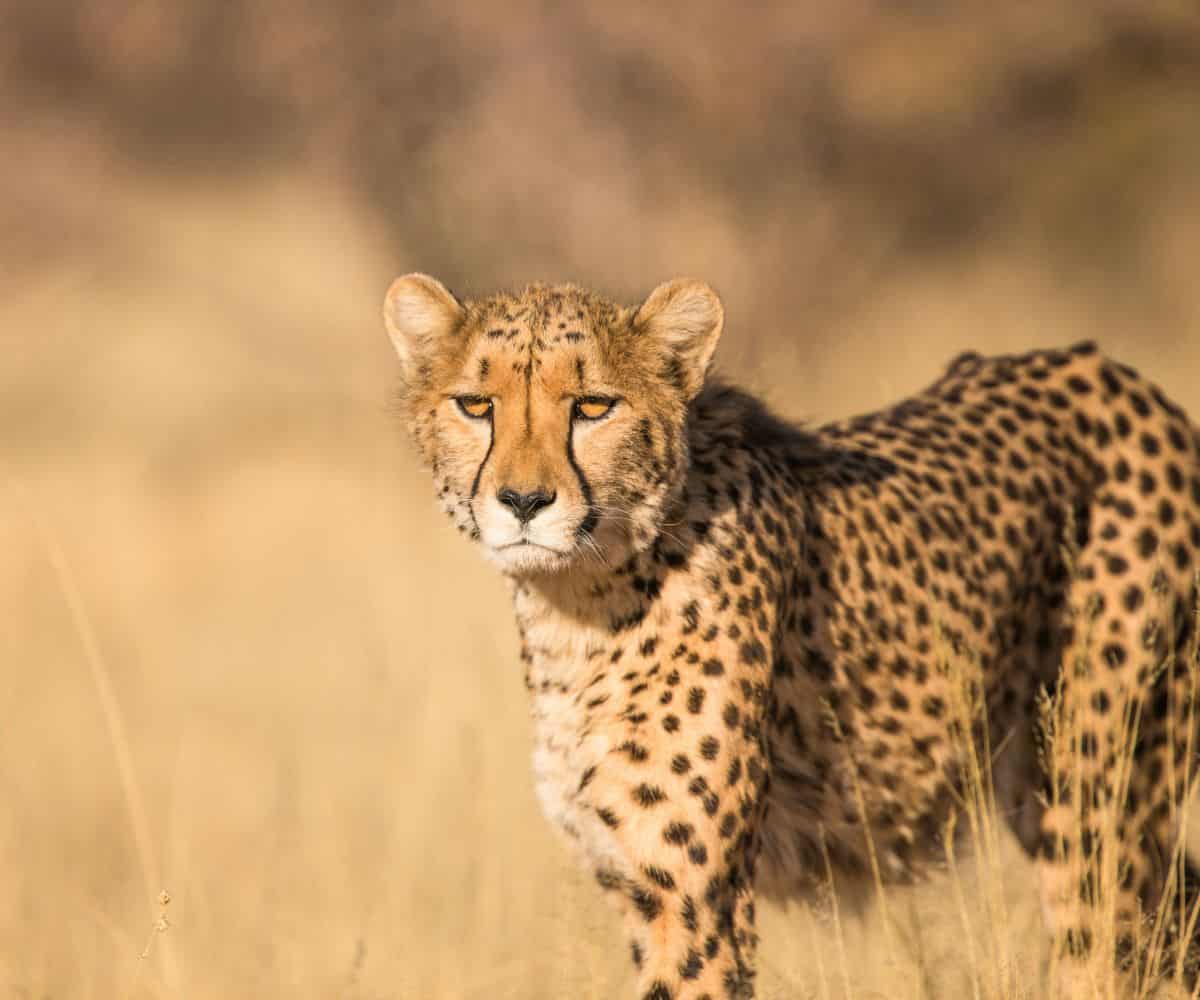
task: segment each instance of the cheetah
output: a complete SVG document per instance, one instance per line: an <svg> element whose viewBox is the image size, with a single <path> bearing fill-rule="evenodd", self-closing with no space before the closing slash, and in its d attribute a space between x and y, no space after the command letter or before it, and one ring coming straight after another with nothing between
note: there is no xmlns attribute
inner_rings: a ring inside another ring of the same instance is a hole
<svg viewBox="0 0 1200 1000"><path fill-rule="evenodd" d="M754 397L708 374L725 316L717 293L699 280L670 281L630 308L573 285L531 285L521 292L461 301L431 276L407 274L389 288L383 314L399 363L404 416L446 513L503 573L511 586L532 719L534 782L542 810L624 916L641 1000L691 1000L754 996L756 897L786 901L821 885L826 864L850 878L876 866L884 880L915 879L933 864L963 776L962 744L952 739L953 673L939 666L940 649L972 660L992 739L997 790L1018 839L1037 860L1041 902L1057 946L1069 956L1087 955L1095 919L1080 859L1100 838L1121 863L1116 914L1131 928L1162 895L1192 734L1192 688L1163 662L1190 642L1189 603L1200 558L1200 437L1177 404L1091 343L1012 356L961 355L927 390L876 413L807 430L779 419ZM1038 720L1052 691L1079 733L1069 747L1047 743ZM1128 782L1114 781L1115 755L1134 707L1139 721ZM1100 828L1099 809L1117 800L1118 822Z"/></svg>

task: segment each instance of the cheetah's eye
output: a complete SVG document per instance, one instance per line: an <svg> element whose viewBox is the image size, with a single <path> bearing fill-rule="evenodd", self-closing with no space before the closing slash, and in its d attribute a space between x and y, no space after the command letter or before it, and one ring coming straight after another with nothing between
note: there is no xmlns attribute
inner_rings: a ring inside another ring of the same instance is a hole
<svg viewBox="0 0 1200 1000"><path fill-rule="evenodd" d="M476 396L457 396L455 401L463 414L472 419L485 419L491 416L493 405L490 398Z"/></svg>
<svg viewBox="0 0 1200 1000"><path fill-rule="evenodd" d="M574 403L572 417L576 419L593 421L598 420L607 415L615 405L618 400L602 397L585 397L577 399Z"/></svg>

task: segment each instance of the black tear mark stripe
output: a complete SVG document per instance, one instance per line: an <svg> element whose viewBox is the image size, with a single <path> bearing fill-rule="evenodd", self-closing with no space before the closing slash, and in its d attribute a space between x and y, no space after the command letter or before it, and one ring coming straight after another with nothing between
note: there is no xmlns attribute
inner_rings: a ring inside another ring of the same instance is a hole
<svg viewBox="0 0 1200 1000"><path fill-rule="evenodd" d="M573 439L574 421L569 419L566 446L566 453L569 464L577 477L582 495L587 508L587 514L576 530L577 537L589 534L593 531L599 519L599 515L594 506L593 495L589 484L575 457L573 446Z"/></svg>
<svg viewBox="0 0 1200 1000"><path fill-rule="evenodd" d="M532 436L532 376L536 338L531 329L529 345L529 354L524 370L526 396L525 401L525 430L527 439Z"/></svg>
<svg viewBox="0 0 1200 1000"><path fill-rule="evenodd" d="M494 418L489 421L489 443L483 459L478 468L473 480L467 504L476 538L481 534L474 512L473 502L476 496L483 471L490 457L494 445L495 435Z"/></svg>

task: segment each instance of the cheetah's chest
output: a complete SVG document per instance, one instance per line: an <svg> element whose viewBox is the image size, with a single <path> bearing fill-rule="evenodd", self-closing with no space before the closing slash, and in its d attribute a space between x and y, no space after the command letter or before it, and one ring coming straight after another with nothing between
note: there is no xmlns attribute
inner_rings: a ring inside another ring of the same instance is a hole
<svg viewBox="0 0 1200 1000"><path fill-rule="evenodd" d="M570 642L552 641L562 636L558 629L531 627L526 636L532 659L529 670L533 732L532 768L536 793L545 817L594 863L604 860L611 852L609 832L600 821L588 797L588 783L610 751L612 741L600 715L600 707L608 702L609 693L602 684L590 684L584 644L577 634Z"/></svg>
<svg viewBox="0 0 1200 1000"><path fill-rule="evenodd" d="M579 798L585 775L605 756L607 742L603 736L588 731L572 695L555 692L536 695L533 706L534 738L532 762L535 787L543 812L550 821L572 839L580 839L586 827L586 811Z"/></svg>
<svg viewBox="0 0 1200 1000"><path fill-rule="evenodd" d="M536 792L544 815L564 837L572 851L594 872L620 872L626 869L625 859L613 831L603 820L604 811L597 808L596 795L603 796L608 788L608 776L605 762L614 746L609 732L581 712L572 695L554 694L535 697L533 709L534 723L532 766Z"/></svg>

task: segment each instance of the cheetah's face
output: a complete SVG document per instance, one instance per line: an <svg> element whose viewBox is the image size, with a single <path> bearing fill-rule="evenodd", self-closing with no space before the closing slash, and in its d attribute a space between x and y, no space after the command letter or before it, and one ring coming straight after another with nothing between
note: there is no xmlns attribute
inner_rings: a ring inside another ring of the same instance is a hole
<svg viewBox="0 0 1200 1000"><path fill-rule="evenodd" d="M656 537L667 505L680 488L686 466L685 422L688 404L699 390L722 327L722 308L714 292L699 282L677 281L660 286L637 310L618 307L572 287L531 286L523 294L462 303L431 277L410 274L393 283L385 304L385 321L401 360L402 397L417 444L432 472L440 502L460 529L483 545L490 558L509 574L551 573L588 562L615 566Z"/></svg>

